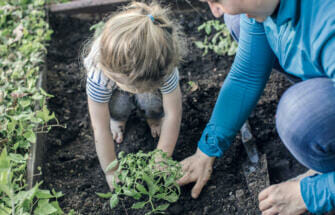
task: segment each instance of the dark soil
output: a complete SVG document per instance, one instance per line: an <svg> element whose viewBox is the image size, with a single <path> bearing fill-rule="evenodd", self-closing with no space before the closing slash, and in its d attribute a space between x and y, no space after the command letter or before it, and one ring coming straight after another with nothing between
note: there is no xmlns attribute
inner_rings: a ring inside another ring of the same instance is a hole
<svg viewBox="0 0 335 215"><path fill-rule="evenodd" d="M49 108L54 111L62 124L66 124L67 128L55 128L48 135L47 141L48 149L45 155L43 174L46 188L61 191L66 195L59 200L66 213L73 209L81 214L144 214L146 211L137 211L130 209L133 202L128 199L123 200L116 209L110 210L108 200L99 198L95 192L108 192L108 188L96 154L87 106L87 99L85 91L85 73L80 71L79 53L84 41L92 36L89 30L90 25L96 21L86 21L81 19L57 16L49 18L51 25L55 32L48 51L48 92L56 96L49 100ZM201 34L197 32L197 26L204 22L204 19L213 19L208 10L201 11L203 18L196 12L179 13L175 16L182 24L188 37L190 52L185 61L180 67L180 82L183 94L183 116L180 136L174 153L173 158L179 161L193 154L197 147L197 143L213 109L221 85L231 65L233 57L219 56L212 53L202 57L202 52L193 45L192 41L201 40ZM191 185L184 186L179 201L169 208L167 214L193 215L252 214L259 214L256 197L257 191L250 192L241 167L247 159L239 134L231 147L226 153L224 157L216 160L212 177L197 200L192 199L190 195ZM274 116L279 99L282 94L290 85L284 76L274 71L264 93L255 110L249 119L260 153L266 154L271 184L280 182L304 172L306 169L297 163L281 142L275 130ZM134 114L128 121L124 143L117 146L117 151L136 152L141 149L145 151L154 150L157 140L152 139L148 127L143 119ZM194 81L199 87L196 91L191 91L188 81ZM263 171L264 177L267 171Z"/></svg>

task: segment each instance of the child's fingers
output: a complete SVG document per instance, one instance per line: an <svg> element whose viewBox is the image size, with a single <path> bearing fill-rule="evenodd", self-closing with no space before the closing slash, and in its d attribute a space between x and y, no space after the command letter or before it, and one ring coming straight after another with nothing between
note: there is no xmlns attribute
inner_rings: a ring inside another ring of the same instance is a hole
<svg viewBox="0 0 335 215"><path fill-rule="evenodd" d="M121 143L123 140L123 133L122 132L118 132L117 137L117 143Z"/></svg>
<svg viewBox="0 0 335 215"><path fill-rule="evenodd" d="M153 138L156 138L157 136L156 130L154 129L152 129L151 132Z"/></svg>
<svg viewBox="0 0 335 215"><path fill-rule="evenodd" d="M117 138L117 132L113 131L112 130L112 134L113 140L115 140L116 142Z"/></svg>
<svg viewBox="0 0 335 215"><path fill-rule="evenodd" d="M160 135L160 131L161 133L160 127L157 131L157 137L161 136Z"/></svg>
<svg viewBox="0 0 335 215"><path fill-rule="evenodd" d="M112 131L112 134L113 140L117 142L117 143L121 143L123 140L123 133L121 132Z"/></svg>

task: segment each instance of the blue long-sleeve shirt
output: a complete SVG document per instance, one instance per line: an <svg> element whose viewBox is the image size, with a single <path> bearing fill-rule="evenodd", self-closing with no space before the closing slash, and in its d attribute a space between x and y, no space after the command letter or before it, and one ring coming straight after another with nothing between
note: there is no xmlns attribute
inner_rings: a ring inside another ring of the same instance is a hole
<svg viewBox="0 0 335 215"><path fill-rule="evenodd" d="M250 114L264 89L273 65L274 59L278 58L280 64L285 71L304 80L317 77L327 77L333 80L335 88L335 0L281 0L277 14L266 19L264 23L259 23L252 19L248 19L245 15L241 15L240 28L239 47L232 67L222 87L210 120L206 127L198 144L199 149L209 156L220 157L227 150L236 134ZM307 207L310 212L322 212L335 208L335 173L329 173L313 177L313 181L309 178L302 180L301 185L302 194Z"/></svg>

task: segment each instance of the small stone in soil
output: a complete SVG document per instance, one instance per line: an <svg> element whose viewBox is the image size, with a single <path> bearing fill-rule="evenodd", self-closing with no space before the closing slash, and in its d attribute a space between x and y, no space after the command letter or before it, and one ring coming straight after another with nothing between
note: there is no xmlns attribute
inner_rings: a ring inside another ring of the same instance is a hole
<svg viewBox="0 0 335 215"><path fill-rule="evenodd" d="M238 201L243 201L244 199L244 190L240 189L238 190L237 190L235 194Z"/></svg>

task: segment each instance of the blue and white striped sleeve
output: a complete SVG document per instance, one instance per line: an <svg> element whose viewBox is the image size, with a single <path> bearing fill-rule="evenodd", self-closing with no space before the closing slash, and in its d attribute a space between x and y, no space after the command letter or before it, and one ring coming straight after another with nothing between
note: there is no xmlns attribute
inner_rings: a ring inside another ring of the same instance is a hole
<svg viewBox="0 0 335 215"><path fill-rule="evenodd" d="M163 94L167 94L172 92L177 88L179 81L179 73L178 68L175 68L171 75L167 77L164 81L163 85L160 89L161 93Z"/></svg>
<svg viewBox="0 0 335 215"><path fill-rule="evenodd" d="M93 62L85 58L85 67L88 72L87 73L86 92L88 96L89 97L94 101L100 103L108 103L111 97L113 90L112 85L113 87L113 83L114 82L109 79L102 73L101 69L99 69L92 63Z"/></svg>

